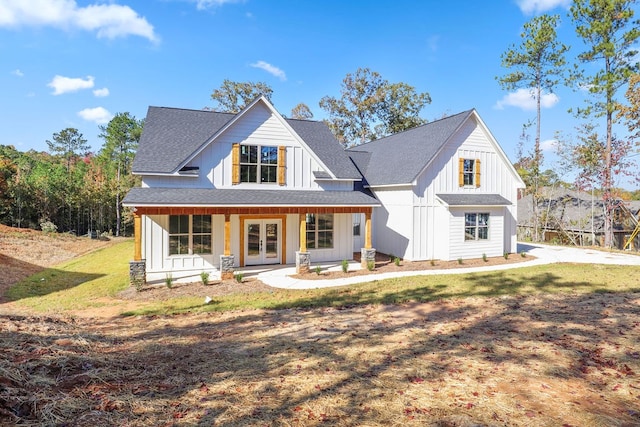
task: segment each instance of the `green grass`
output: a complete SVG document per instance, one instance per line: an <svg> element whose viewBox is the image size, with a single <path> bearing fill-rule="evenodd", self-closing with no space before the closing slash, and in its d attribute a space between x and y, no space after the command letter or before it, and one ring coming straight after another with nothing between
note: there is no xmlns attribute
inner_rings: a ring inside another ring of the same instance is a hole
<svg viewBox="0 0 640 427"><path fill-rule="evenodd" d="M101 298L114 296L120 291L129 286L129 261L133 253L133 240L128 241L104 248L45 270L23 280L9 289L6 294L9 299L16 301L20 305L40 311L52 311L57 312L102 306L106 304Z"/></svg>
<svg viewBox="0 0 640 427"><path fill-rule="evenodd" d="M439 299L525 295L539 293L553 293L640 292L640 267L632 266L568 264L554 264L493 272L411 277L383 280L343 287L307 290L290 290L274 289L267 292L241 293L218 297L209 304L205 304L202 297L187 297L141 303L140 308L123 314L130 315L161 314L252 309L268 309L334 307L369 304L388 304L433 301ZM129 286L128 263L133 252L133 241L127 241L81 257L42 272L24 280L10 289L7 296L22 305L36 310L61 312L110 305L118 305L118 301L110 298Z"/></svg>
<svg viewBox="0 0 640 427"><path fill-rule="evenodd" d="M172 299L158 303L150 304L143 308L125 313L127 315L168 314L190 312L221 311L243 309L274 309L299 308L339 307L368 304L393 304L409 302L423 302L453 298L509 296L545 293L562 293L640 292L640 267L630 266L555 264L494 272L429 276L419 276L385 280L342 287L308 290L284 290L278 289L268 292L231 295L217 298L211 304L204 304L201 298L188 298Z"/></svg>

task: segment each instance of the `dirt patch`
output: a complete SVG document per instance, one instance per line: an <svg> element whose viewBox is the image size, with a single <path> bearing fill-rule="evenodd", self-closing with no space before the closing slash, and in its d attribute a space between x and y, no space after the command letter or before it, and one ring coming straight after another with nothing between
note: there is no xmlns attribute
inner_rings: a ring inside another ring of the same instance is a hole
<svg viewBox="0 0 640 427"><path fill-rule="evenodd" d="M199 282L175 284L170 288L163 284L158 284L144 287L139 291L132 287L128 288L117 295L117 297L125 300L136 301L159 301L183 297L216 297L240 293L243 294L257 292L267 292L274 289L254 278L245 278L241 283L234 280L224 281L212 281L209 285L204 285Z"/></svg>
<svg viewBox="0 0 640 427"><path fill-rule="evenodd" d="M10 227L0 224L0 263L2 270L0 277L0 303L5 302L4 295L6 289L23 279L44 269L63 262L78 256L115 243L115 239L107 240L90 239L86 237L77 237L69 234L59 233L44 233L40 231Z"/></svg>
<svg viewBox="0 0 640 427"><path fill-rule="evenodd" d="M189 425L248 426L279 425L302 426L333 425L397 426L550 425L580 426L640 424L640 354L636 345L640 337L640 294L546 295L502 298L471 298L430 303L305 310L253 311L105 319L0 316L0 425L72 425L185 426Z"/></svg>
<svg viewBox="0 0 640 427"><path fill-rule="evenodd" d="M335 279L355 276L395 272L422 271L438 270L461 269L475 267L483 267L526 262L535 258L530 255L523 257L518 254L509 254L508 258L500 257L492 257L473 259L468 259L460 261L443 261L439 260L427 261L400 261L398 265L394 262L395 259L386 254L376 253L375 267L372 271L365 268L357 270L350 270L345 273L341 270L335 271L321 270L319 275L312 266L311 272L291 276L293 277L306 280L312 280ZM354 260L359 263L360 261L360 253L354 253Z"/></svg>

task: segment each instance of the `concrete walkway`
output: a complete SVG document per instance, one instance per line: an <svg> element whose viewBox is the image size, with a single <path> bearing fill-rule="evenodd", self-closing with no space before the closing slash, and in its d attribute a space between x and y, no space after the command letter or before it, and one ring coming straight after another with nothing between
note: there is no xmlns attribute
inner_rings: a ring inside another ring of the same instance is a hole
<svg viewBox="0 0 640 427"><path fill-rule="evenodd" d="M303 280L291 277L295 274L295 266L283 266L279 268L270 267L263 270L256 270L242 269L246 275L256 275L259 280L272 287L288 289L310 289L343 286L391 278L421 275L458 274L503 270L555 263L567 262L593 264L640 265L640 255L612 253L590 249L584 249L572 247L565 247L526 243L518 243L518 253L523 251L532 256L532 260L513 264L457 269L396 272L362 275L336 279L312 280ZM338 263L322 265L324 271L340 271L342 266ZM352 262L349 266L350 271L361 269L360 263Z"/></svg>

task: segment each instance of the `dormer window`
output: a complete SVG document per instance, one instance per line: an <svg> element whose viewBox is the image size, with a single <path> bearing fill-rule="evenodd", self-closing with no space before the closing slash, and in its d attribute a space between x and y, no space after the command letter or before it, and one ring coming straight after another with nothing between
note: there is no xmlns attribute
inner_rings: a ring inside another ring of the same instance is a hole
<svg viewBox="0 0 640 427"><path fill-rule="evenodd" d="M273 146L240 145L240 182L245 183L277 183L277 172L278 148Z"/></svg>
<svg viewBox="0 0 640 427"><path fill-rule="evenodd" d="M240 145L242 144L233 144L232 160L233 164L232 181L233 185L244 183L263 183L285 185L286 176L285 169L286 147L278 146Z"/></svg>
<svg viewBox="0 0 640 427"><path fill-rule="evenodd" d="M459 187L480 187L480 159L473 159L459 158Z"/></svg>

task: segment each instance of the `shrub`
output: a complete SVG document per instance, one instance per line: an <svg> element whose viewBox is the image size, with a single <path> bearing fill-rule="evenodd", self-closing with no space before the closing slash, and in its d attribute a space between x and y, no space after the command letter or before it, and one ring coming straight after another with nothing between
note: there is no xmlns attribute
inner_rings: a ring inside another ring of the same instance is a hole
<svg viewBox="0 0 640 427"><path fill-rule="evenodd" d="M165 284L170 290L173 286L173 284L174 280L171 273L167 273L165 279Z"/></svg>
<svg viewBox="0 0 640 427"><path fill-rule="evenodd" d="M526 253L524 250L520 252L521 257L524 257L522 258L526 257Z"/></svg>
<svg viewBox="0 0 640 427"><path fill-rule="evenodd" d="M373 271L375 268L375 261L373 260L368 260L367 263L367 268L369 271Z"/></svg>
<svg viewBox="0 0 640 427"><path fill-rule="evenodd" d="M503 256L505 260L508 259L509 255L509 254L508 252L504 252Z"/></svg>
<svg viewBox="0 0 640 427"><path fill-rule="evenodd" d="M433 259L430 260L430 265L433 266L437 265L436 264L436 261Z"/></svg>
<svg viewBox="0 0 640 427"><path fill-rule="evenodd" d="M347 260L346 259L342 261L341 266L343 273L347 273L349 268L349 264Z"/></svg>
<svg viewBox="0 0 640 427"><path fill-rule="evenodd" d="M463 263L463 257L462 259L461 257L457 259L459 265L462 265Z"/></svg>
<svg viewBox="0 0 640 427"><path fill-rule="evenodd" d="M203 271L200 274L201 281L204 286L205 284L205 286L209 284L209 276L210 276L209 272Z"/></svg>
<svg viewBox="0 0 640 427"><path fill-rule="evenodd" d="M239 273L234 274L234 279L237 281L235 282L242 283L243 281L243 273L239 272Z"/></svg>
<svg viewBox="0 0 640 427"><path fill-rule="evenodd" d="M482 258L484 262L488 262L488 259L486 253L483 253L482 256Z"/></svg>
<svg viewBox="0 0 640 427"><path fill-rule="evenodd" d="M320 275L322 270L320 266L319 265L315 267L315 273L318 275Z"/></svg>
<svg viewBox="0 0 640 427"><path fill-rule="evenodd" d="M395 257L394 259L394 263L396 266L400 266L401 262L400 258L399 257Z"/></svg>
<svg viewBox="0 0 640 427"><path fill-rule="evenodd" d="M50 221L45 221L40 224L40 225L43 232L48 233L55 233L57 230L57 226L53 223Z"/></svg>

